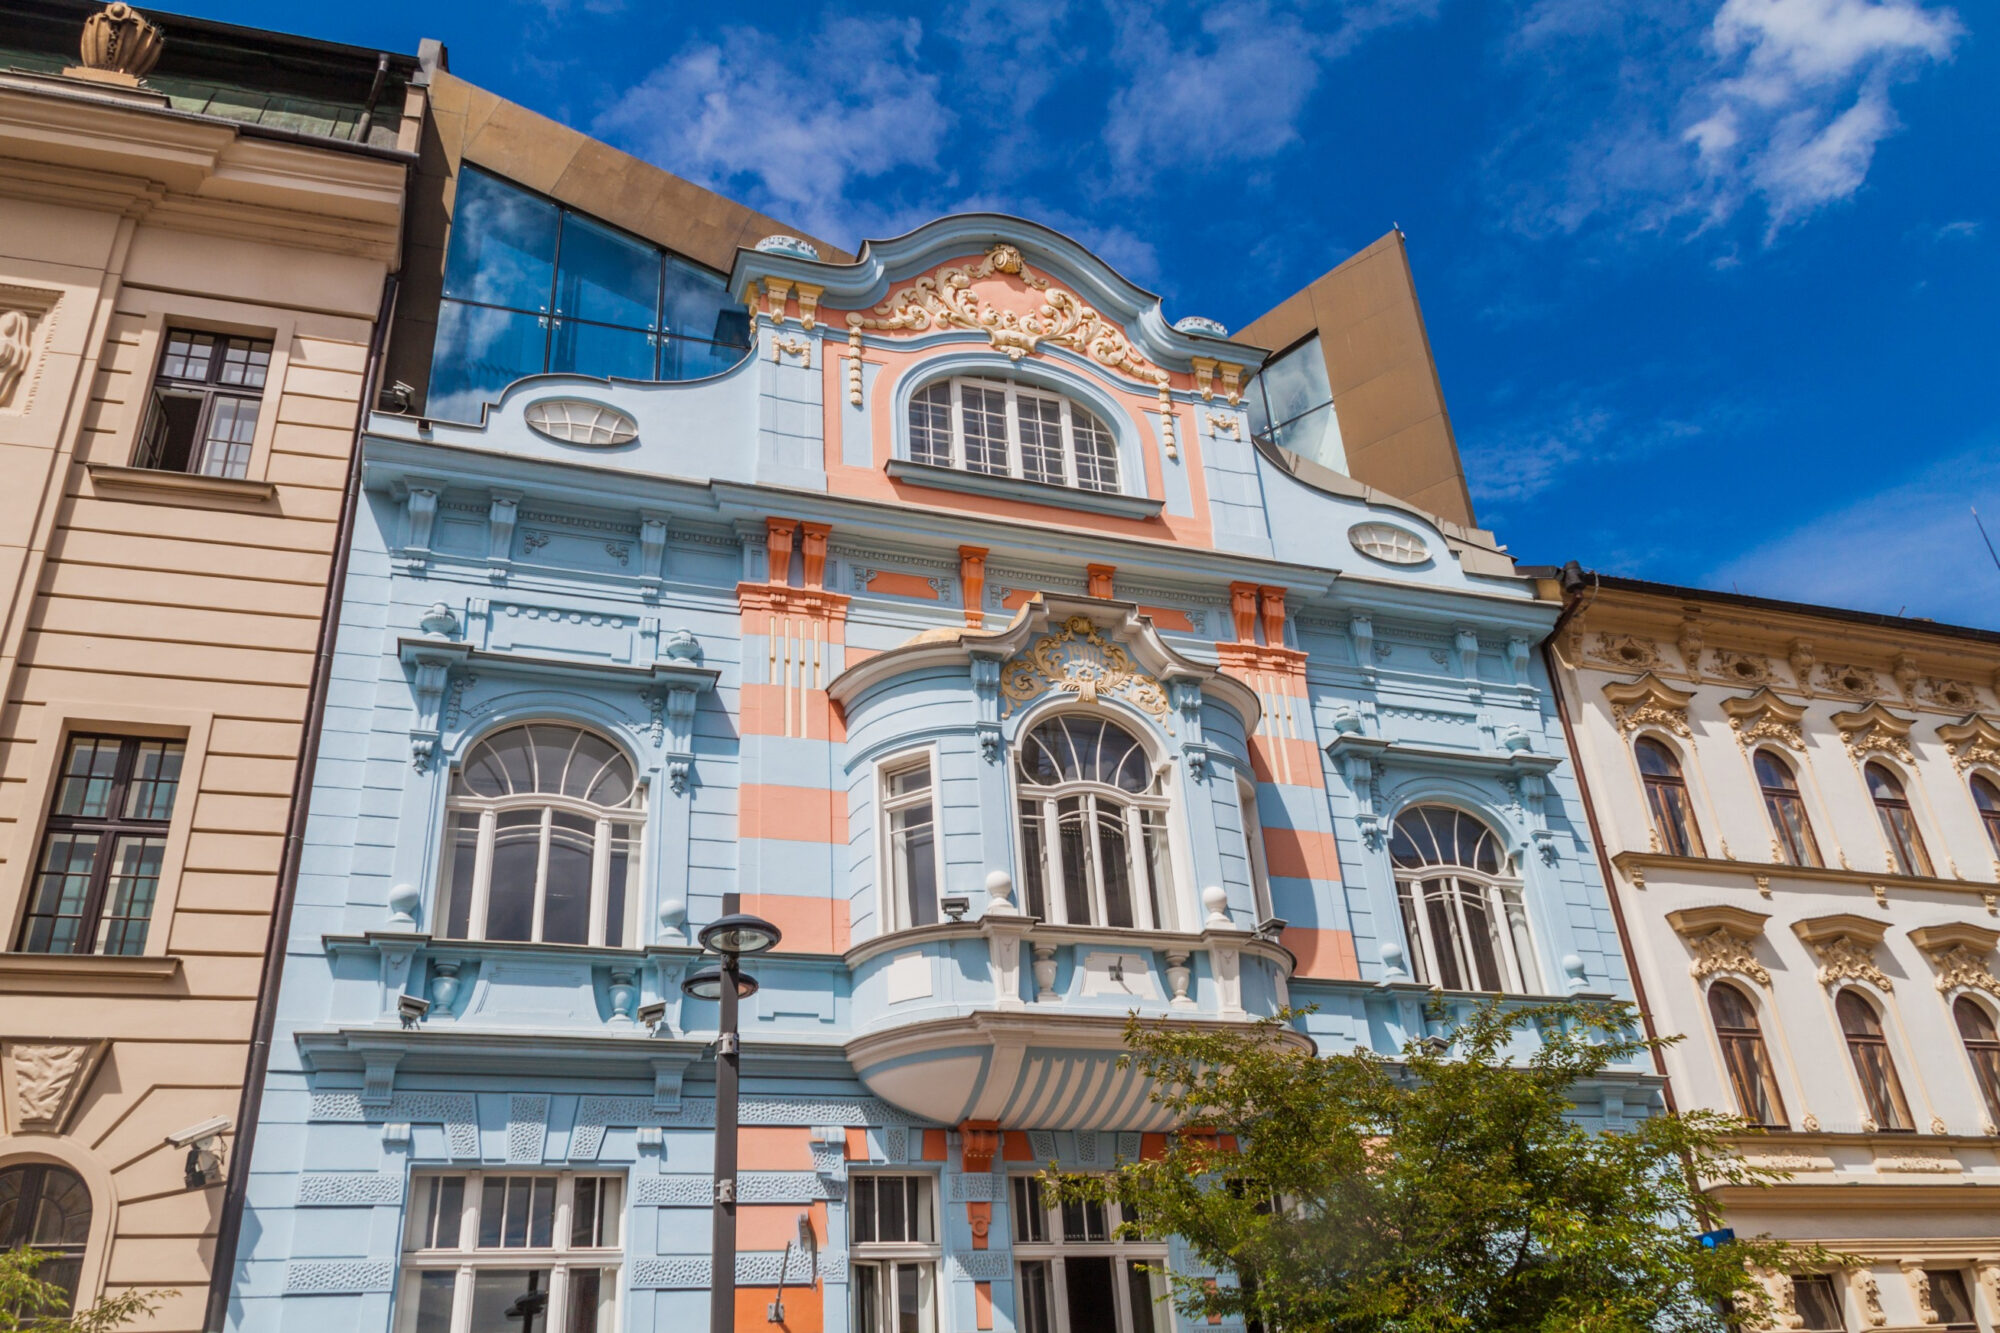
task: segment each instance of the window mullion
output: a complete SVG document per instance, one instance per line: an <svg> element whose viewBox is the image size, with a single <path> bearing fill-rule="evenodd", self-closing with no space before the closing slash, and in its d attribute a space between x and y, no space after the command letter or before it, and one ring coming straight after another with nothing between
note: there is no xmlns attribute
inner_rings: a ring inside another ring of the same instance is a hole
<svg viewBox="0 0 2000 1333"><path fill-rule="evenodd" d="M1500 942L1502 960L1508 974L1503 980L1518 990L1526 990L1525 972L1515 946L1510 896L1504 888L1497 884L1488 884L1484 890L1494 931Z"/></svg>
<svg viewBox="0 0 2000 1333"><path fill-rule="evenodd" d="M611 822L608 816L600 814L595 824L592 860L588 938L591 946L602 947L609 932L605 915L608 903L608 886L611 838Z"/></svg>
<svg viewBox="0 0 2000 1333"><path fill-rule="evenodd" d="M1068 924L1066 875L1061 848L1062 827L1060 823L1058 803L1053 793L1043 799L1042 838L1042 857L1047 900L1044 905L1053 922Z"/></svg>
<svg viewBox="0 0 2000 1333"><path fill-rule="evenodd" d="M1022 460L1023 446L1019 415L1019 393L1011 384L1003 393L1005 408L1005 439L1003 447L1007 450L1007 475L1019 479L1024 476Z"/></svg>
<svg viewBox="0 0 2000 1333"><path fill-rule="evenodd" d="M966 469L965 439L966 435L964 419L963 382L955 379L950 383L950 430L949 453L951 466L960 470Z"/></svg>
<svg viewBox="0 0 2000 1333"><path fill-rule="evenodd" d="M467 936L477 941L484 938L490 894L490 877L496 836L497 812L490 807L479 811L479 826L475 848L475 858L471 899L468 907Z"/></svg>
<svg viewBox="0 0 2000 1333"><path fill-rule="evenodd" d="M1134 919L1139 929L1151 930L1158 928L1152 917L1151 903L1153 890L1145 854L1145 831L1139 808L1136 804L1126 804L1122 808L1127 837L1128 880L1133 900Z"/></svg>
<svg viewBox="0 0 2000 1333"><path fill-rule="evenodd" d="M1423 953L1431 985L1441 985L1440 951L1438 942L1434 939L1429 907L1435 882L1417 879L1412 881L1414 909L1413 913L1419 938L1416 943Z"/></svg>
<svg viewBox="0 0 2000 1333"><path fill-rule="evenodd" d="M1077 456L1070 403L1067 398L1058 398L1060 429L1059 451L1062 465L1065 469L1064 484L1078 486L1082 485L1082 475Z"/></svg>
<svg viewBox="0 0 2000 1333"><path fill-rule="evenodd" d="M1108 925L1108 914L1104 880L1104 870L1099 852L1099 812L1095 793L1084 792L1080 802L1083 818L1083 855L1094 925Z"/></svg>
<svg viewBox="0 0 2000 1333"><path fill-rule="evenodd" d="M546 889L552 817L552 808L544 805L541 810L536 869L534 878L532 916L530 939L539 943L543 935L546 900Z"/></svg>

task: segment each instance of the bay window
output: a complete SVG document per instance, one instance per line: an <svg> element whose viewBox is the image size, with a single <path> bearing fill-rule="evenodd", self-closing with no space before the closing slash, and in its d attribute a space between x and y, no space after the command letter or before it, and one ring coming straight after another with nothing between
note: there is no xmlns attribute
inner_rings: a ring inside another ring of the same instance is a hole
<svg viewBox="0 0 2000 1333"><path fill-rule="evenodd" d="M1103 718L1066 713L1039 724L1020 739L1016 762L1025 910L1037 918L1058 923L1144 929L1173 929L1176 920L1164 769L1156 770L1144 746L1130 732Z"/></svg>
<svg viewBox="0 0 2000 1333"><path fill-rule="evenodd" d="M623 946L634 933L628 920L637 907L644 797L630 761L609 739L567 724L540 722L509 727L475 743L452 776L448 805L441 935L448 938Z"/></svg>

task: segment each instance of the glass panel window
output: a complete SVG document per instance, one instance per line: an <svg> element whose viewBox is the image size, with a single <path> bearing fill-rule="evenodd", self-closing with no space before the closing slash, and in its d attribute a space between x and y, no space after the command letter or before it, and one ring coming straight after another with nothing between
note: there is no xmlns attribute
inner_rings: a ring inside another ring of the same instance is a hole
<svg viewBox="0 0 2000 1333"><path fill-rule="evenodd" d="M186 749L179 740L101 736L71 736L68 743L33 877L28 909L17 946L21 952L143 954L150 916L158 891L172 809Z"/></svg>
<svg viewBox="0 0 2000 1333"><path fill-rule="evenodd" d="M247 475L273 344L268 340L181 329L168 330L135 463L137 467L237 479Z"/></svg>
<svg viewBox="0 0 2000 1333"><path fill-rule="evenodd" d="M1540 980L1520 887L1495 835L1483 822L1462 811L1445 806L1416 806L1402 812L1394 822L1390 843L1391 861L1397 872L1399 908L1407 938L1410 972L1417 981L1449 990L1528 993Z"/></svg>
<svg viewBox="0 0 2000 1333"><path fill-rule="evenodd" d="M1970 781L1971 792L1996 860L2000 860L2000 787L1983 774L1974 774Z"/></svg>
<svg viewBox="0 0 2000 1333"><path fill-rule="evenodd" d="M1247 865L1252 884L1260 922L1272 919L1275 915L1271 896L1261 822L1258 812L1255 785L1247 778L1238 778L1238 797L1240 818L1245 840Z"/></svg>
<svg viewBox="0 0 2000 1333"><path fill-rule="evenodd" d="M1933 870L1901 779L1889 768L1878 762L1867 763L1864 772L1883 833L1888 844L1891 861L1898 874L1929 877Z"/></svg>
<svg viewBox="0 0 2000 1333"><path fill-rule="evenodd" d="M933 1178L928 1176L861 1174L849 1179L850 1293L854 1333L936 1333L938 1326L936 1283L938 1255Z"/></svg>
<svg viewBox="0 0 2000 1333"><path fill-rule="evenodd" d="M1771 750L1758 750L1754 757L1754 768L1773 829L1774 842L1788 864L1818 867L1823 864L1795 777L1788 762Z"/></svg>
<svg viewBox="0 0 2000 1333"><path fill-rule="evenodd" d="M1346 473L1347 462L1320 339L1315 335L1269 361L1247 386L1245 400L1254 437L1338 472Z"/></svg>
<svg viewBox="0 0 2000 1333"><path fill-rule="evenodd" d="M451 777L440 906L436 918L450 937L621 947L630 931L629 915L638 902L642 797L630 760L607 739L566 724L537 722L509 727L473 743Z"/></svg>
<svg viewBox="0 0 2000 1333"><path fill-rule="evenodd" d="M1634 746L1659 851L1678 856L1698 857L1706 855L1679 760L1666 745L1649 737L1640 737Z"/></svg>
<svg viewBox="0 0 2000 1333"><path fill-rule="evenodd" d="M1857 990L1851 988L1840 991L1835 1006L1873 1129L1891 1132L1913 1132L1914 1124L1891 1056L1879 1010Z"/></svg>
<svg viewBox="0 0 2000 1333"><path fill-rule="evenodd" d="M730 301L723 278L642 241L474 168L459 175L427 408L431 415L471 421L513 380L544 372L566 372L606 378L679 380L704 377L738 365L750 345L748 312Z"/></svg>
<svg viewBox="0 0 2000 1333"><path fill-rule="evenodd" d="M1163 775L1155 773L1147 752L1133 734L1099 716L1063 714L1034 727L1018 742L1015 765L1024 862L1021 875L1026 911L1047 920L1056 911L1063 922L1141 929L1173 929L1178 916L1167 817L1170 804Z"/></svg>
<svg viewBox="0 0 2000 1333"><path fill-rule="evenodd" d="M1727 983L1717 983L1709 992L1710 1013L1742 1117L1750 1124L1774 1128L1789 1127L1754 1005L1742 991Z"/></svg>
<svg viewBox="0 0 2000 1333"><path fill-rule="evenodd" d="M1022 1333L1149 1333L1174 1326L1166 1302L1166 1245L1160 1241L1125 1236L1121 1209L1116 1203L1070 1200L1051 1205L1036 1176L1015 1176L1010 1183L1019 1324Z"/></svg>
<svg viewBox="0 0 2000 1333"><path fill-rule="evenodd" d="M541 1173L422 1173L413 1180L411 1221L404 1245L404 1272L396 1324L397 1333L449 1333L453 1329L533 1330L537 1333L596 1333L617 1328L623 1178L619 1176Z"/></svg>
<svg viewBox="0 0 2000 1333"><path fill-rule="evenodd" d="M1977 1317L1974 1312L1969 1285L1961 1269L1925 1270L1924 1276L1929 1288L1930 1302L1938 1322L1949 1333L1978 1333Z"/></svg>
<svg viewBox="0 0 2000 1333"><path fill-rule="evenodd" d="M956 378L927 385L911 396L908 412L909 458L915 462L1040 483L1107 492L1120 491L1116 438L1104 421L1075 401L1013 382Z"/></svg>
<svg viewBox="0 0 2000 1333"><path fill-rule="evenodd" d="M62 1167L41 1162L0 1167L0 1253L27 1246L51 1255L35 1272L36 1278L60 1288L66 1295L59 1309L44 1311L51 1315L67 1315L73 1306L90 1230L93 1205L87 1188L78 1176Z"/></svg>
<svg viewBox="0 0 2000 1333"><path fill-rule="evenodd" d="M1995 1123L2000 1123L2000 1035L1992 1015L1976 1000L1969 996L1961 996L1954 1003L1953 1010L1955 1023L1973 1068L1974 1076L1986 1106L1988 1115Z"/></svg>
<svg viewBox="0 0 2000 1333"><path fill-rule="evenodd" d="M1800 1320L1799 1327L1812 1333L1839 1333L1847 1328L1840 1296L1833 1277L1825 1274L1804 1274L1792 1276L1794 1307Z"/></svg>
<svg viewBox="0 0 2000 1333"><path fill-rule="evenodd" d="M891 929L935 924L939 918L938 853L930 765L927 759L888 770L881 779Z"/></svg>

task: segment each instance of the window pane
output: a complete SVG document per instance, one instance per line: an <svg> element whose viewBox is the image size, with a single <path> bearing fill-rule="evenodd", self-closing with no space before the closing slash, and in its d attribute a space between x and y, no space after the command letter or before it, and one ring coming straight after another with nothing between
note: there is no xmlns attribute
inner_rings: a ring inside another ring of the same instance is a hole
<svg viewBox="0 0 2000 1333"><path fill-rule="evenodd" d="M159 372L161 377L205 382L210 378L210 371L215 350L216 338L211 334L180 330L174 330L169 333Z"/></svg>
<svg viewBox="0 0 2000 1333"><path fill-rule="evenodd" d="M572 213L564 217L556 282L555 313L580 319L643 329L655 328L659 295L661 253L590 220Z"/></svg>
<svg viewBox="0 0 2000 1333"><path fill-rule="evenodd" d="M1328 402L1289 422L1274 427L1268 437L1275 446L1337 472L1346 473L1346 462L1336 407L1332 402Z"/></svg>
<svg viewBox="0 0 2000 1333"><path fill-rule="evenodd" d="M876 1179L871 1176L857 1176L851 1182L852 1202L850 1208L850 1223L853 1233L851 1240L858 1243L870 1242L878 1240L876 1210Z"/></svg>
<svg viewBox="0 0 2000 1333"><path fill-rule="evenodd" d="M950 466L952 453L951 438L950 383L946 381L934 384L913 395L909 409L910 450L913 461L939 466Z"/></svg>
<svg viewBox="0 0 2000 1333"><path fill-rule="evenodd" d="M113 852L101 926L102 940L99 952L110 955L137 955L143 953L150 913L156 897L166 842L165 838L124 835L118 839Z"/></svg>
<svg viewBox="0 0 2000 1333"><path fill-rule="evenodd" d="M1268 364L1259 374L1270 422L1275 425L1281 425L1333 400L1320 340L1315 336Z"/></svg>
<svg viewBox="0 0 2000 1333"><path fill-rule="evenodd" d="M444 892L444 938L467 939L475 874L480 816L473 812L459 812L452 815L448 825L446 885Z"/></svg>
<svg viewBox="0 0 2000 1333"><path fill-rule="evenodd" d="M748 355L748 346L723 342L714 342L678 337L666 337L661 342L658 378L664 381L682 381L704 378L731 370Z"/></svg>
<svg viewBox="0 0 2000 1333"><path fill-rule="evenodd" d="M907 1181L907 1199L908 1215L911 1225L911 1240L920 1243L932 1243L934 1239L932 1224L932 1211L929 1200L929 1180L925 1177L910 1177Z"/></svg>
<svg viewBox="0 0 2000 1333"><path fill-rule="evenodd" d="M491 940L527 941L531 938L541 829L541 810L517 810L502 812L497 816L484 938Z"/></svg>
<svg viewBox="0 0 2000 1333"><path fill-rule="evenodd" d="M1100 1242L1108 1239L1104 1204L1093 1200L1069 1199L1061 1204L1060 1211L1063 1229L1063 1239L1067 1242Z"/></svg>
<svg viewBox="0 0 2000 1333"><path fill-rule="evenodd" d="M1021 1289L1019 1305L1020 1333L1056 1333L1051 1304L1051 1284L1050 1264L1044 1261L1022 1263L1019 1268Z"/></svg>
<svg viewBox="0 0 2000 1333"><path fill-rule="evenodd" d="M242 478L247 472L259 407L258 400L218 395L213 398L200 459L193 470L201 475L228 478Z"/></svg>
<svg viewBox="0 0 2000 1333"><path fill-rule="evenodd" d="M1458 990L1467 989L1465 972L1462 967L1459 933L1444 882L1433 882L1423 885L1428 926L1440 973L1438 983L1443 989Z"/></svg>
<svg viewBox="0 0 2000 1333"><path fill-rule="evenodd" d="M1064 893L1067 921L1071 924L1094 924L1087 859L1088 833L1084 825L1084 815L1081 797L1065 797L1057 802L1058 842L1064 879Z"/></svg>
<svg viewBox="0 0 2000 1333"><path fill-rule="evenodd" d="M656 337L645 332L584 323L571 319L555 319L552 323L548 365L551 372L568 372L596 377L651 381L654 377Z"/></svg>
<svg viewBox="0 0 2000 1333"><path fill-rule="evenodd" d="M505 1270L481 1268L474 1273L470 1333L546 1333L550 1269Z"/></svg>
<svg viewBox="0 0 2000 1333"><path fill-rule="evenodd" d="M1156 1311L1150 1277L1139 1262L1128 1261L1126 1265L1128 1295L1131 1317L1132 1333L1154 1333Z"/></svg>
<svg viewBox="0 0 2000 1333"><path fill-rule="evenodd" d="M501 1244L506 1212L507 1179L503 1177L487 1176L483 1183L481 1202L478 1247L483 1248L498 1248Z"/></svg>
<svg viewBox="0 0 2000 1333"><path fill-rule="evenodd" d="M893 811L890 816L892 872L902 897L901 907L908 926L919 926L937 923L939 913L935 832L931 805L927 801Z"/></svg>
<svg viewBox="0 0 2000 1333"><path fill-rule="evenodd" d="M79 1177L64 1168L48 1167L43 1172L39 1200L33 1225L26 1239L30 1246L56 1248L87 1245L92 1210L88 1191Z"/></svg>
<svg viewBox="0 0 2000 1333"><path fill-rule="evenodd" d="M265 385L271 353L270 342L236 338L227 339L224 351L224 358L217 377L219 384L261 389Z"/></svg>
<svg viewBox="0 0 2000 1333"><path fill-rule="evenodd" d="M430 1183L427 1218L420 1242L422 1248L456 1249L459 1245L461 1216L464 1204L464 1177L460 1176L434 1177Z"/></svg>
<svg viewBox="0 0 2000 1333"><path fill-rule="evenodd" d="M600 1315L606 1302L608 1284L603 1280L607 1277L615 1278L615 1274L592 1268L571 1268L569 1272L569 1311L566 1333L596 1333L600 1327Z"/></svg>
<svg viewBox="0 0 2000 1333"><path fill-rule="evenodd" d="M1172 929L1174 924L1171 863L1164 811L1145 810L1140 812L1145 846L1145 860L1148 879L1147 888L1154 927L1161 930ZM1269 916L1268 887L1260 877L1257 885L1259 904L1265 916Z"/></svg>
<svg viewBox="0 0 2000 1333"><path fill-rule="evenodd" d="M851 1267L853 1322L854 1333L881 1333L882 1325L881 1280L882 1264L856 1262Z"/></svg>
<svg viewBox="0 0 2000 1333"><path fill-rule="evenodd" d="M133 772L125 804L125 818L165 820L170 818L184 756L184 747L180 742L134 741L136 748Z"/></svg>
<svg viewBox="0 0 2000 1333"><path fill-rule="evenodd" d="M1046 1210L1039 1180L1031 1176L1016 1176L1011 1179L1014 1238L1017 1243L1039 1243L1047 1240Z"/></svg>
<svg viewBox="0 0 2000 1333"><path fill-rule="evenodd" d="M598 1180L592 1177L581 1177L575 1181L571 1221L571 1245L588 1248L597 1244Z"/></svg>
<svg viewBox="0 0 2000 1333"><path fill-rule="evenodd" d="M532 312L546 311L550 296L558 228L558 207L481 172L471 169L460 171L445 274L444 295Z"/></svg>
<svg viewBox="0 0 2000 1333"><path fill-rule="evenodd" d="M723 277L667 256L664 261L664 328L673 333L698 340L743 346L748 345L746 312L730 300Z"/></svg>
<svg viewBox="0 0 2000 1333"><path fill-rule="evenodd" d="M1016 406L1021 438L1022 474L1027 480L1060 485L1067 482L1061 425L1062 405L1057 400L1022 394L1016 396Z"/></svg>
<svg viewBox="0 0 2000 1333"><path fill-rule="evenodd" d="M909 1221L906 1208L906 1195L901 1181L893 1179L878 1180L876 1194L878 1222L876 1239L885 1242L900 1242L910 1240Z"/></svg>
<svg viewBox="0 0 2000 1333"><path fill-rule="evenodd" d="M513 1177L506 1180L505 1202L506 1212L502 1235L502 1246L508 1248L521 1248L527 1246L531 1210L530 1206L531 1180L525 1177Z"/></svg>
<svg viewBox="0 0 2000 1333"><path fill-rule="evenodd" d="M544 1248L553 1245L555 1198L557 1181L553 1176L533 1178L529 1217L530 1221L528 1243L531 1247Z"/></svg>
<svg viewBox="0 0 2000 1333"><path fill-rule="evenodd" d="M484 402L495 401L508 383L544 371L547 334L545 317L447 302L440 304L437 336L426 409L431 416L452 420L477 422Z"/></svg>
<svg viewBox="0 0 2000 1333"><path fill-rule="evenodd" d="M1086 1330L1111 1332L1117 1329L1114 1260L1107 1256L1071 1256L1066 1257L1064 1291L1069 1328L1077 1333Z"/></svg>
<svg viewBox="0 0 2000 1333"><path fill-rule="evenodd" d="M963 430L964 467L969 471L1003 476L1009 472L1005 396L1004 391L967 384L961 387Z"/></svg>
<svg viewBox="0 0 2000 1333"><path fill-rule="evenodd" d="M1948 1327L1977 1328L1969 1292L1962 1273L1956 1270L1928 1270L1926 1274L1931 1290L1931 1302L1939 1320Z"/></svg>
<svg viewBox="0 0 2000 1333"><path fill-rule="evenodd" d="M1071 410L1077 480L1077 486L1095 491L1114 492L1119 489L1116 444L1110 430L1091 413L1073 404Z"/></svg>
<svg viewBox="0 0 2000 1333"><path fill-rule="evenodd" d="M63 781L54 814L90 818L103 818L110 814L114 780L121 742L115 737L79 737L73 739L66 759Z"/></svg>
<svg viewBox="0 0 2000 1333"><path fill-rule="evenodd" d="M1428 968L1425 958L1422 933L1416 899L1419 891L1416 885L1408 882L1399 883L1398 897L1407 943L1407 964L1410 975L1418 983L1428 982Z"/></svg>
<svg viewBox="0 0 2000 1333"><path fill-rule="evenodd" d="M546 899L542 936L544 942L578 944L588 943L592 868L596 821L589 817L561 811L552 812L548 856Z"/></svg>
<svg viewBox="0 0 2000 1333"><path fill-rule="evenodd" d="M1796 1313L1801 1317L1801 1328L1814 1332L1845 1330L1846 1324L1840 1300L1830 1276L1817 1274L1794 1276L1793 1283Z"/></svg>
<svg viewBox="0 0 2000 1333"><path fill-rule="evenodd" d="M427 1270L407 1275L415 1284L414 1301L406 1295L405 1315L398 1325L402 1333L450 1333L456 1281L456 1272Z"/></svg>
<svg viewBox="0 0 2000 1333"><path fill-rule="evenodd" d="M45 953L74 953L88 948L88 942L81 940L82 923L94 862L103 839L100 834L51 832L47 837L36 880L35 898L23 932L22 951Z"/></svg>
<svg viewBox="0 0 2000 1333"><path fill-rule="evenodd" d="M629 904L633 901L638 879L640 860L636 826L624 824L612 825L607 878L605 944L611 947L623 947Z"/></svg>
<svg viewBox="0 0 2000 1333"><path fill-rule="evenodd" d="M1047 919L1046 858L1041 802L1025 800L1020 803L1023 848L1020 869L1022 884L1022 908L1029 916L1039 919Z"/></svg>
<svg viewBox="0 0 2000 1333"><path fill-rule="evenodd" d="M1130 871L1130 849L1123 809L1114 803L1100 799L1098 806L1098 857L1103 886L1107 926L1130 928L1136 926Z"/></svg>

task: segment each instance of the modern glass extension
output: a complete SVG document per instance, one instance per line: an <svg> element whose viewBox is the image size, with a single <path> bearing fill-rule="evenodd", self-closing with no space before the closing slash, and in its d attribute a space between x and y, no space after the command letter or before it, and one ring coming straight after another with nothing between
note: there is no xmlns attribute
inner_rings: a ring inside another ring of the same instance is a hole
<svg viewBox="0 0 2000 1333"><path fill-rule="evenodd" d="M730 300L721 276L489 174L467 167L459 177L427 407L430 416L477 421L482 404L495 400L507 384L532 373L561 372L637 380L689 380L716 374L739 363L750 345L748 312Z"/></svg>

